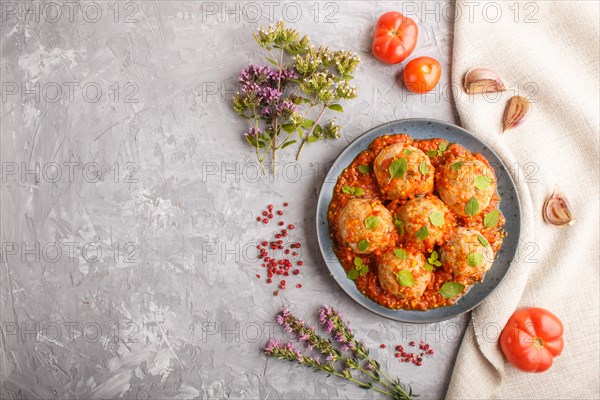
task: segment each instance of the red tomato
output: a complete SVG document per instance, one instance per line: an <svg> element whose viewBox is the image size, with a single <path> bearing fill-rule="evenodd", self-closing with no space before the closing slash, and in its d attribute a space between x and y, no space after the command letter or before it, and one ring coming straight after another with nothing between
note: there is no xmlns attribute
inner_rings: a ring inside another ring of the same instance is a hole
<svg viewBox="0 0 600 400"><path fill-rule="evenodd" d="M409 90L415 93L426 93L433 89L439 81L441 74L441 66L439 62L433 58L425 56L412 59L406 66L403 73L403 79L406 86Z"/></svg>
<svg viewBox="0 0 600 400"><path fill-rule="evenodd" d="M527 372L542 372L548 370L552 365L554 358L560 355L563 349L563 325L559 318L547 310L540 308L528 308L517 311L511 316L501 334L500 339L501 348L509 362L518 369Z"/></svg>
<svg viewBox="0 0 600 400"><path fill-rule="evenodd" d="M417 42L418 32L418 28L415 22L411 19L398 12L393 11L383 14L379 19L375 29L372 50L375 57L380 61L389 64L396 64L401 62L407 58L413 51Z"/></svg>

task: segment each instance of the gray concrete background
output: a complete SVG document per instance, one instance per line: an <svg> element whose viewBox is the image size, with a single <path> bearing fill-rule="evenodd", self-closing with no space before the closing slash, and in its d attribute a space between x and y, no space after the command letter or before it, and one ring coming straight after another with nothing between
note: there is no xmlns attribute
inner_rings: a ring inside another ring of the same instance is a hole
<svg viewBox="0 0 600 400"><path fill-rule="evenodd" d="M260 350L271 335L283 336L272 324L274 314L284 306L314 322L319 305L330 304L343 312L390 374L413 386L421 398L438 398L444 395L467 316L438 324L415 326L382 319L357 306L339 289L326 270L315 241L314 212L319 186L330 163L350 141L369 128L402 117L428 117L455 122L448 89L423 97L407 94L396 78L402 67L381 65L369 53L371 33L378 15L389 10L403 10L420 24L419 44L413 56L430 55L443 62L442 86L448 83L452 41L451 6L445 2L215 2L145 1L58 3L2 2L1 55L0 70L2 82L0 228L3 255L0 271L0 393L2 398L351 398L377 398L381 396L290 364L265 358ZM355 75L360 97L344 106L347 112L338 116L345 138L306 146L300 163L294 161L295 151L281 152L279 174L257 178L253 151L242 138L245 123L232 112L230 100L239 70L252 61L262 63L262 52L251 36L259 26L282 18L318 43L357 51L364 61ZM302 242L303 270L277 298L272 295L274 288L254 276L262 271L252 248L256 241L270 236L274 228L256 224L255 217L268 203L278 204L290 202L285 220L298 226L290 238ZM421 367L397 362L391 349L379 349L379 343L402 343L426 339L438 353Z"/></svg>

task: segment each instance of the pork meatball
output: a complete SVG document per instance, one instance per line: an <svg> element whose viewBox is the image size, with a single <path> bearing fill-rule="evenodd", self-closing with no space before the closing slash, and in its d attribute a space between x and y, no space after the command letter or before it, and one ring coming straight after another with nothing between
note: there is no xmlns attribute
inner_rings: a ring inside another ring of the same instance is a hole
<svg viewBox="0 0 600 400"><path fill-rule="evenodd" d="M379 283L384 290L389 293L398 296L414 299L421 297L433 276L433 272L428 271L424 268L426 264L426 260L424 256L421 252L415 251L410 252L406 249L401 248L397 248L392 251L388 251L379 257L377 266Z"/></svg>
<svg viewBox="0 0 600 400"><path fill-rule="evenodd" d="M391 200L408 198L418 194L432 193L434 186L434 169L428 156L417 148L403 143L398 143L389 146L383 149L376 158L373 165L375 175L382 193L386 197Z"/></svg>
<svg viewBox="0 0 600 400"><path fill-rule="evenodd" d="M351 199L341 211L338 218L338 223L339 231L344 242L348 246L357 254L369 254L375 251L384 249L391 245L393 238L392 234L394 227L392 216L389 210L383 206L380 201L372 199Z"/></svg>
<svg viewBox="0 0 600 400"><path fill-rule="evenodd" d="M433 195L428 195L423 197L417 197L408 201L398 210L396 224L399 228L404 243L413 243L419 250L429 253L433 251L436 245L441 245L445 242L447 234L455 226L454 217L440 199Z"/></svg>
<svg viewBox="0 0 600 400"><path fill-rule="evenodd" d="M493 263L494 259L494 253L490 245L484 237L476 230L471 230L461 227L457 231L447 242L441 249L441 254L440 258L443 265L446 270L451 270L454 275L458 277L466 277L481 278L485 272L489 270Z"/></svg>
<svg viewBox="0 0 600 400"><path fill-rule="evenodd" d="M496 190L496 178L493 170L480 160L470 157L455 157L450 159L447 163L438 168L436 186L437 191L444 202L453 212L462 217L473 217L483 212L488 206Z"/></svg>

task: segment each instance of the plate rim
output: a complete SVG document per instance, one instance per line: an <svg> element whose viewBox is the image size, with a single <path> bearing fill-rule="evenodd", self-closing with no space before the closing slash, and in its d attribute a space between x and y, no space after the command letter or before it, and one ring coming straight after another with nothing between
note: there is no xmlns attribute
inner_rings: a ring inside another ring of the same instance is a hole
<svg viewBox="0 0 600 400"><path fill-rule="evenodd" d="M370 312L390 320L405 323L423 324L436 323L456 318L472 311L484 302L500 285L505 278L511 268L515 255L508 262L507 269L494 286L484 297L466 309L456 313L434 318L425 318L418 320L414 320L400 316L391 316L376 308L372 308L355 298L353 293L349 292L334 275L326 258L320 232L320 210L324 195L325 184L332 170L343 156L352 150L355 144L363 137L386 126L401 123L433 123L451 127L473 138L485 146L502 164L515 195L515 201L519 212L518 216L519 228L514 236L517 249L520 242L522 226L522 211L521 200L513 177L503 159L485 142L461 126L446 121L430 118L404 118L382 123L365 131L347 144L334 160L321 181L317 200L315 224L318 244L322 259L325 264L330 275L336 283L346 294L351 300ZM367 300L387 311L396 311L419 312L425 314L429 311L394 309L382 306L366 296L360 293ZM329 236L329 223L325 214L326 229ZM339 176L347 167L339 171L335 177L336 183ZM339 261L336 256L336 263L343 268ZM449 308L455 305L443 307ZM330 206L327 204L327 211Z"/></svg>

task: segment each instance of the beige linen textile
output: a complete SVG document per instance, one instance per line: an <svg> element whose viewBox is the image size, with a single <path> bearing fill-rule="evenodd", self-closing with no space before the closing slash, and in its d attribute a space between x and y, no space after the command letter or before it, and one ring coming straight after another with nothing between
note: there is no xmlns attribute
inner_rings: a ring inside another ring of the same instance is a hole
<svg viewBox="0 0 600 400"><path fill-rule="evenodd" d="M481 2L457 1L454 44L452 81L461 83L466 71L475 66L488 66L501 75L510 90L499 96L468 96L460 90L453 91L462 126L479 136L492 146L510 167L517 185L523 209L523 223L518 256L499 288L475 311L460 349L448 392L447 398L525 398L529 399L574 398L596 398L600 397L599 376L599 200L599 7L597 1L511 1ZM527 374L517 371L505 362L497 342L498 331L515 309L530 306L548 308L561 318L565 327L565 349L550 371L542 374ZM541 210L545 199L552 191L557 183L568 196L578 221L574 226L559 228L544 223ZM501 135L502 116L507 100L516 93L531 97L535 103L527 121L516 129ZM467 10L477 2L471 19ZM500 6L501 15L498 20L494 12Z"/></svg>

